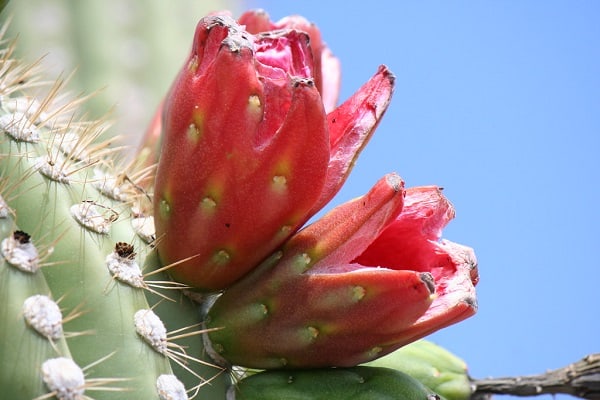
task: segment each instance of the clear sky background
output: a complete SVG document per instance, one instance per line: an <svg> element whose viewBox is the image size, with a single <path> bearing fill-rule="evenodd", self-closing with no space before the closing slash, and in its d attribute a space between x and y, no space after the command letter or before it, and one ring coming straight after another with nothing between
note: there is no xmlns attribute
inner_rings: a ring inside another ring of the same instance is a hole
<svg viewBox="0 0 600 400"><path fill-rule="evenodd" d="M398 78L393 102L336 203L364 194L379 177L394 170L402 175L408 186L439 184L456 207L457 216L444 231L445 238L474 247L478 257L481 280L478 287L479 311L476 316L430 337L467 360L473 377L516 375L538 373L574 362L589 353L600 352L600 268L597 230L600 218L600 1L481 1L477 2L415 1L293 1L255 0L245 2L245 8L265 8L275 20L295 12L318 24L327 43L343 63L342 99L345 99L375 72L379 64L387 64Z"/></svg>

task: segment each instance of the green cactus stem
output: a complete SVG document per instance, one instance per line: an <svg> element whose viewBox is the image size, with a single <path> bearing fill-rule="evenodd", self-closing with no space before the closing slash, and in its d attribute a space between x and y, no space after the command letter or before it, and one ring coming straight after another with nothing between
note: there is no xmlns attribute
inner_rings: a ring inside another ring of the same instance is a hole
<svg viewBox="0 0 600 400"><path fill-rule="evenodd" d="M467 400L471 397L473 390L465 362L454 354L436 344L426 340L420 340L403 347L383 357L365 364L371 366L391 368L405 373L418 380L448 400Z"/></svg>
<svg viewBox="0 0 600 400"><path fill-rule="evenodd" d="M41 382L45 382L45 393L64 400L61 377L54 377L54 368L72 370L75 383L84 375L85 381L75 389L79 396L92 391L95 400L115 398L115 392L127 392L127 398L158 399L157 378L174 374L170 364L186 366L178 371L188 390L211 380L212 390L225 391L225 379L221 369L201 360L201 338L196 334L196 348L185 350L170 333L198 323L194 306L184 306L179 291L161 292L161 296L174 298L178 311L171 314L159 347L148 338L157 333L153 326L135 325L141 310L152 310L145 295L162 289L151 289L142 276L137 285L115 276L116 271L127 270L135 262L142 266L151 248L145 241L148 235L138 235L131 222L140 214L130 208L147 198L131 179L136 173L123 167L116 168L115 153L107 143L92 144L103 133L104 123L79 121L75 102L62 106L53 106L61 91L60 82L51 87L47 97L35 101L37 88L45 85L36 78L36 70L13 61L10 46L0 61L0 188L8 210L3 222L3 239L10 239L3 254L2 296L11 296L10 306L2 309L3 342L4 360L10 360L2 370L0 385L15 391L14 399L31 399L40 393L20 394L19 388L32 385L32 392L39 392ZM24 324L18 317L24 300L33 295L43 295L59 301L60 309L73 317L64 323L64 332L72 333L48 339L33 330L33 324ZM14 268L20 258L25 260L25 268ZM21 247L35 243L37 251ZM18 349L24 349L31 354L25 358ZM13 215L20 231L10 222Z"/></svg>
<svg viewBox="0 0 600 400"><path fill-rule="evenodd" d="M42 395L47 392L40 377L40 371L39 367L48 358L55 357L57 353L70 358L69 350L64 335L53 335L47 336L31 327L24 316L24 307L27 300L37 295L47 295L51 292L41 271L29 272L19 269L17 263L13 264L6 259L9 251L16 251L14 237L24 233L15 229L14 221L9 216L5 216L0 219L0 239L2 243L2 256L0 260L0 313L0 352L4 366L0 370L0 383L3 388L3 395L12 399L27 398L31 399ZM62 327L60 319L58 327ZM55 331L59 331L55 324Z"/></svg>
<svg viewBox="0 0 600 400"><path fill-rule="evenodd" d="M237 393L236 400L278 400L285 399L340 400L344 399L363 400L387 399L392 400L440 400L439 396L416 380L405 374L391 369L370 367L355 367L351 368L303 370L291 371L272 371L262 372L244 379L230 391Z"/></svg>
<svg viewBox="0 0 600 400"><path fill-rule="evenodd" d="M101 117L110 109L113 122L110 133L130 134L131 143L137 140L148 123L152 112L168 88L189 48L197 19L208 12L234 6L236 2L221 0L180 0L176 2L157 0L88 0L84 1L62 0L11 0L2 15L12 20L9 28L10 36L19 36L18 56L31 61L43 57L41 61L46 77L55 77L67 72L78 70L67 86L76 93L89 93L104 88L86 103L86 109L94 119Z"/></svg>

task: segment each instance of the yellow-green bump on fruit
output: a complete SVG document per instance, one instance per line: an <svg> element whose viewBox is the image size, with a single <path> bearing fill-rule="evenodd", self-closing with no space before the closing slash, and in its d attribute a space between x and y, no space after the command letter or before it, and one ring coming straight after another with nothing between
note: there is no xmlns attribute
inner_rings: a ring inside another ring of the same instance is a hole
<svg viewBox="0 0 600 400"><path fill-rule="evenodd" d="M191 123L188 128L187 135L191 142L194 144L198 143L198 142L201 137L201 128L197 125L195 123Z"/></svg>
<svg viewBox="0 0 600 400"><path fill-rule="evenodd" d="M214 199L210 198L212 197L207 196L202 199L200 205L201 209L207 213L212 215L214 212L217 205L217 204Z"/></svg>
<svg viewBox="0 0 600 400"><path fill-rule="evenodd" d="M160 217L164 219L168 219L171 212L171 206L168 200L164 199L160 201L159 208L159 213Z"/></svg>

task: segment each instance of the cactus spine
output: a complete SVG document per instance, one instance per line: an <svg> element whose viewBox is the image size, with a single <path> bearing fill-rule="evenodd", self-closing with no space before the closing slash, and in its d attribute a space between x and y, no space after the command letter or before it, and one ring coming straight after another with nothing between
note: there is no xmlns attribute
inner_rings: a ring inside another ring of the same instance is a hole
<svg viewBox="0 0 600 400"><path fill-rule="evenodd" d="M43 101L35 100L36 87L45 85L36 79L35 68L25 66L12 59L12 46L2 53L0 82L1 116L0 162L2 197L6 200L7 214L2 220L3 257L1 297L8 306L2 309L0 325L4 326L0 334L4 360L11 360L2 371L0 386L15 389L12 399L44 397L52 384L40 385L43 359L61 357L72 358L79 367L94 365L86 373L85 391L93 392L93 399L114 398L114 391L126 391L131 398L158 399L157 382L158 376L173 374L172 364L178 367L180 377L188 390L220 374L221 369L187 358L185 354L196 357L202 355L200 336L195 336L194 347L185 348L169 337L143 338L144 333L155 334L161 330L143 318L134 323L134 317L169 308L165 303L153 310L147 300L150 290L159 293L162 289L152 289L134 272L134 286L114 277L107 264L143 265L145 274L156 268L149 245L138 235L132 222L141 215L131 209L147 196L136 188L133 178L137 173L127 170L117 173L110 161L114 154L108 143L92 144L103 131L103 123L77 121L76 102L54 108L61 83L51 88ZM65 335L46 339L23 320L23 302L31 295L44 295L54 299L70 318L64 325ZM196 325L196 309L175 290L165 294L176 302L177 313L170 313L168 332ZM28 272L18 268L18 258L10 257L24 252L19 245L37 246L37 253L25 253L25 259L40 266ZM214 390L225 382L224 376L205 386ZM28 356L14 349L26 349ZM30 392L23 395L22 387L27 387Z"/></svg>
<svg viewBox="0 0 600 400"><path fill-rule="evenodd" d="M18 56L31 60L43 56L42 63L46 76L57 76L67 71L78 70L67 86L77 92L105 88L86 103L86 108L93 118L98 118L111 108L114 121L109 133L137 132L145 127L152 111L169 86L189 48L191 38L198 18L208 12L230 7L229 1L217 0L182 0L175 2L167 2L160 0L88 0L84 1L60 0L11 0L3 14L11 17L10 34L19 36Z"/></svg>

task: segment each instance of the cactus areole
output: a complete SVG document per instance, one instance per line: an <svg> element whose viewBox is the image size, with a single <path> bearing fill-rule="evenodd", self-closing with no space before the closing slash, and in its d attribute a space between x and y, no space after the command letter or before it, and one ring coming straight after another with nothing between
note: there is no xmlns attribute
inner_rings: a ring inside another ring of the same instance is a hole
<svg viewBox="0 0 600 400"><path fill-rule="evenodd" d="M160 155L155 185L154 207L158 250L163 264L178 264L169 270L175 279L203 291L221 290L239 280L280 246L335 195L345 180L358 154L367 142L389 103L395 78L383 65L370 80L343 104L327 113L337 97L338 65L321 41L316 28L297 19L271 24L264 13L246 13L240 20L254 29L277 29L260 33L251 33L227 15L213 15L202 19L197 26L191 53L165 99L162 112L162 131Z"/></svg>

